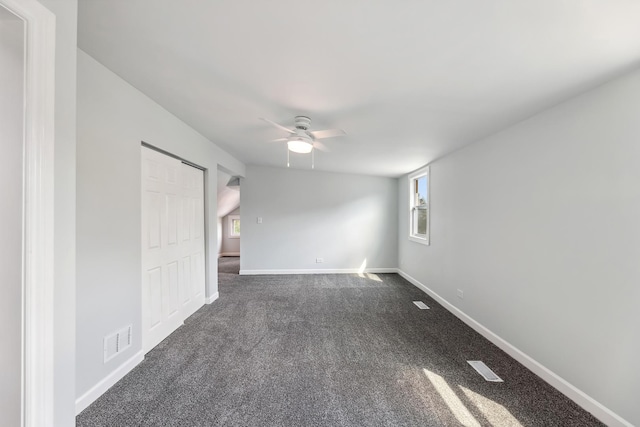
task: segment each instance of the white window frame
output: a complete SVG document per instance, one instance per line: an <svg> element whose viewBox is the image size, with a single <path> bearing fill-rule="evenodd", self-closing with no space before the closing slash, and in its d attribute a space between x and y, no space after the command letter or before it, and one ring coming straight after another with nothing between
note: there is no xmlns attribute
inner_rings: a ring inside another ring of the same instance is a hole
<svg viewBox="0 0 640 427"><path fill-rule="evenodd" d="M430 229L431 231L430 223L430 170L429 166L426 166L408 175L409 215L409 240L426 245L430 245ZM427 231L425 236L418 235L413 232L414 228L413 220L415 207L414 202L415 181L420 178L425 177L426 176L427 182L427 198L426 202L427 220Z"/></svg>
<svg viewBox="0 0 640 427"><path fill-rule="evenodd" d="M240 220L240 216L238 215L230 215L227 217L228 223L228 238L236 239L240 239L240 234L235 234L233 228L233 224L234 220Z"/></svg>

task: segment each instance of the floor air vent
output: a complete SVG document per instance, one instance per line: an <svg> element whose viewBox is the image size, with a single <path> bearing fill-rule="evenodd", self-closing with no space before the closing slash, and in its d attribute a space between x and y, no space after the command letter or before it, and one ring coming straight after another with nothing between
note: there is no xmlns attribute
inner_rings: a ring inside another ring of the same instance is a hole
<svg viewBox="0 0 640 427"><path fill-rule="evenodd" d="M423 302L421 301L413 301L414 304L418 307L423 310L428 309L430 308Z"/></svg>
<svg viewBox="0 0 640 427"><path fill-rule="evenodd" d="M494 373L486 364L481 361L468 361L469 364L481 375L488 381L495 382L503 382L503 380Z"/></svg>

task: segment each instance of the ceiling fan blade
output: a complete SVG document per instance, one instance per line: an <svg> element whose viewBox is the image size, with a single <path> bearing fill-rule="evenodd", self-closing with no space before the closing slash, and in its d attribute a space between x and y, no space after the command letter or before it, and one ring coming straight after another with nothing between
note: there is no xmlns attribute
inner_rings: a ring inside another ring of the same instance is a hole
<svg viewBox="0 0 640 427"><path fill-rule="evenodd" d="M268 142L285 142L289 140L289 138L281 138L277 139L271 140Z"/></svg>
<svg viewBox="0 0 640 427"><path fill-rule="evenodd" d="M281 125L270 120L265 118L260 118L264 121L280 129L289 133L293 134L296 132L292 130Z"/></svg>
<svg viewBox="0 0 640 427"><path fill-rule="evenodd" d="M346 135L346 131L339 129L329 129L331 130L326 130L316 131L310 132L312 136L316 139L321 139L342 136Z"/></svg>
<svg viewBox="0 0 640 427"><path fill-rule="evenodd" d="M316 141L313 142L313 148L325 152L329 152L331 151L326 145L321 142L316 140Z"/></svg>

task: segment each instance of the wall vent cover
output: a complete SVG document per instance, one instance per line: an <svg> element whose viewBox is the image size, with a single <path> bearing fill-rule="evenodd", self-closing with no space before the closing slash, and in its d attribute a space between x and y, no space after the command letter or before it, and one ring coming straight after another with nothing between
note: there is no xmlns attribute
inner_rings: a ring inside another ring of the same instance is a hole
<svg viewBox="0 0 640 427"><path fill-rule="evenodd" d="M132 326L130 325L122 329L105 337L104 338L104 361L105 363L131 346L132 342Z"/></svg>
<svg viewBox="0 0 640 427"><path fill-rule="evenodd" d="M503 380L494 373L484 362L480 361L467 361L474 369L488 381L495 382L503 382Z"/></svg>
<svg viewBox="0 0 640 427"><path fill-rule="evenodd" d="M428 309L430 308L423 302L421 301L413 301L414 304L418 307L423 310Z"/></svg>

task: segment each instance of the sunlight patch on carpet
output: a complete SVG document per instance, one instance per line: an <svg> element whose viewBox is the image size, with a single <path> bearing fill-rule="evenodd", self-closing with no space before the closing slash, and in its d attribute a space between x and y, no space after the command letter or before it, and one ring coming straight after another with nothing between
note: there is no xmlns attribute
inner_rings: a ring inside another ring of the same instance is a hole
<svg viewBox="0 0 640 427"><path fill-rule="evenodd" d="M459 386L467 397L483 415L492 426L497 427L523 427L519 422L504 406L473 391L462 386Z"/></svg>
<svg viewBox="0 0 640 427"><path fill-rule="evenodd" d="M433 385L459 423L466 427L480 427L480 424L469 411L453 390L447 383L445 379L439 375L432 372L426 369L423 369L424 373Z"/></svg>

